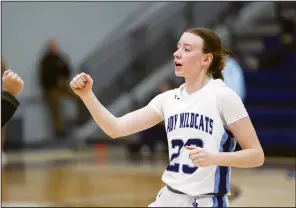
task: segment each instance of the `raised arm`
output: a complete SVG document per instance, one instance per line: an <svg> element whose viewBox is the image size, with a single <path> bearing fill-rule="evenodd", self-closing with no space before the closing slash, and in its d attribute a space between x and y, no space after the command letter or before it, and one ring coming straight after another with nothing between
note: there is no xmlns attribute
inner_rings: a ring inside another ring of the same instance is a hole
<svg viewBox="0 0 296 208"><path fill-rule="evenodd" d="M2 81L2 85L3 89L1 101L1 108L2 112L1 117L1 127L3 127L11 118L14 114L20 104L18 100L16 98L21 92L23 90L24 84L23 80L14 72L9 69L9 70L5 71L3 75Z"/></svg>
<svg viewBox="0 0 296 208"><path fill-rule="evenodd" d="M92 91L93 80L90 76L84 73L81 73L73 78L73 79L70 83L70 85L73 90L82 100L88 109L92 116L96 122L105 133L112 138L116 138L125 136L130 135L135 133L149 128L157 124L163 120L161 116L150 106L147 106L140 109L127 114L121 117L116 117L105 108L98 100Z"/></svg>

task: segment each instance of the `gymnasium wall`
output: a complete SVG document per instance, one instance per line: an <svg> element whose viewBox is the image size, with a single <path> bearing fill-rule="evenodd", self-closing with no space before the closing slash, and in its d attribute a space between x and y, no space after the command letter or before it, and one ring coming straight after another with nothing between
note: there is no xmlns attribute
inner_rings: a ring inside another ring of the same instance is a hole
<svg viewBox="0 0 296 208"><path fill-rule="evenodd" d="M16 71L24 79L26 86L22 94L23 97L32 96L36 94L39 88L37 87L36 64L47 39L52 37L57 38L60 42L62 50L69 54L73 66L76 66L91 49L98 44L133 11L140 8L143 2L100 2L95 4L86 2L2 2L2 55L5 56L10 67Z"/></svg>
<svg viewBox="0 0 296 208"><path fill-rule="evenodd" d="M41 141L49 137L52 130L45 104L41 100L36 67L46 42L50 38L56 38L60 43L61 49L69 55L73 69L73 75L77 72L79 65L88 53L99 47L106 39L115 37L114 30L119 28L122 30L127 21L132 21L131 15L141 15L138 10L146 9L145 12L156 9L166 3L147 5L147 2L98 2L94 3L88 2L2 2L2 54L7 60L9 68L11 68L21 76L25 83L25 87L19 98L22 104L13 119L18 121L18 126L22 129L14 138L24 137L25 142L30 142ZM67 108L65 108L65 116L74 114L74 107L71 102L65 101ZM96 77L98 82L100 77Z"/></svg>

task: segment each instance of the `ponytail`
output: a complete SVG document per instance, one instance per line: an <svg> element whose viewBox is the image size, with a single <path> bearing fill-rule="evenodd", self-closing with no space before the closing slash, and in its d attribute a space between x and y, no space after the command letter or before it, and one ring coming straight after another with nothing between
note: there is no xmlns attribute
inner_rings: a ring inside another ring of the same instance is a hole
<svg viewBox="0 0 296 208"><path fill-rule="evenodd" d="M219 79L224 80L224 76L223 76L222 72L225 66L225 61L228 57L229 56L229 52L224 48L223 47L219 53L212 53L213 55L213 60L209 68L208 73L211 74L214 79Z"/></svg>
<svg viewBox="0 0 296 208"><path fill-rule="evenodd" d="M215 79L219 79L224 80L224 77L222 73L222 69L221 71L214 72L214 71L211 73L213 78Z"/></svg>

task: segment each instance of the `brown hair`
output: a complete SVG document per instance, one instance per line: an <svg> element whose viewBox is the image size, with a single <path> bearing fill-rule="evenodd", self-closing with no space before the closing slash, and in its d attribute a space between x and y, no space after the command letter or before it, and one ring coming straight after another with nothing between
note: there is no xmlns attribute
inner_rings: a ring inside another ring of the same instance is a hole
<svg viewBox="0 0 296 208"><path fill-rule="evenodd" d="M1 57L1 79L3 75L5 70L6 70L7 66L6 59L5 61L4 57Z"/></svg>
<svg viewBox="0 0 296 208"><path fill-rule="evenodd" d="M208 70L208 73L212 75L214 79L220 79L224 80L224 78L222 72L225 66L225 60L228 56L229 54L227 50L222 47L222 44L220 39L218 35L213 31L209 29L205 28L194 28L184 31L190 33L191 33L198 36L202 38L204 42L203 47L203 52L206 53L210 53L213 55L213 59Z"/></svg>

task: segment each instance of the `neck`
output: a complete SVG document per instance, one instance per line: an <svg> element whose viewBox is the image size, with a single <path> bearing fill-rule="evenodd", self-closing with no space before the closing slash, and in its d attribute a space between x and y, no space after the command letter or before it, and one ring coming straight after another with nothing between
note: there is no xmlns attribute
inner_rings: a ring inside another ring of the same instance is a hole
<svg viewBox="0 0 296 208"><path fill-rule="evenodd" d="M191 94L199 90L209 82L210 78L207 74L201 74L196 77L185 78L185 82L186 90L188 94Z"/></svg>

